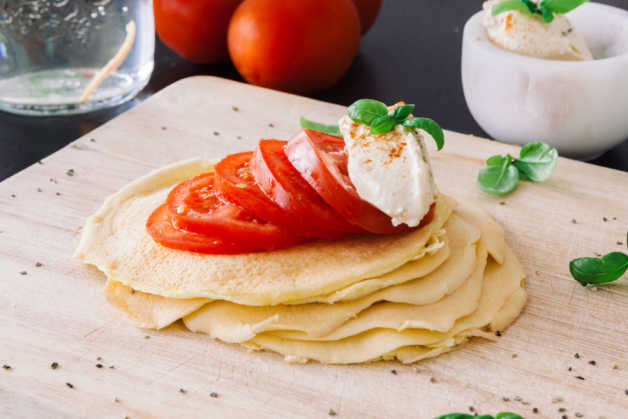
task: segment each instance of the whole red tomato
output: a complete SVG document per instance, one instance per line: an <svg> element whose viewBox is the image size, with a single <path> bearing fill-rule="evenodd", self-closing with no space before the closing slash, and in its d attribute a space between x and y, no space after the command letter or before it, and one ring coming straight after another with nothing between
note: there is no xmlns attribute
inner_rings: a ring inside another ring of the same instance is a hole
<svg viewBox="0 0 628 419"><path fill-rule="evenodd" d="M353 0L357 8L360 17L361 25L361 33L364 34L367 32L374 23L379 13L382 4L382 0Z"/></svg>
<svg viewBox="0 0 628 419"><path fill-rule="evenodd" d="M303 93L307 93L328 88L337 82L348 69L357 52L360 38L360 20L353 0L245 0L234 13L228 31L229 52L236 67L242 76L251 83L281 90Z"/></svg>
<svg viewBox="0 0 628 419"><path fill-rule="evenodd" d="M193 62L202 63L214 63L228 61L228 53L226 36L230 18L235 10L242 0L154 0L154 9L156 30L161 40L170 48L184 58Z"/></svg>

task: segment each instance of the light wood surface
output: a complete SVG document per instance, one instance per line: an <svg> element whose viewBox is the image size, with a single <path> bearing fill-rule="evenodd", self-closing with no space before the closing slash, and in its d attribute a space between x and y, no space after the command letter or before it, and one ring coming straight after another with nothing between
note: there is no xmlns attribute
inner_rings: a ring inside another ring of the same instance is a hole
<svg viewBox="0 0 628 419"><path fill-rule="evenodd" d="M215 157L252 148L260 137L288 138L298 130L299 115L331 124L345 111L342 107L215 78L197 77L180 81L128 112L44 160L0 184L0 363L12 366L10 370L0 369L0 417L38 418L87 417L327 417L331 408L341 417L401 417L428 418L454 411L468 411L470 406L485 414L508 409L529 418L582 414L587 418L622 418L628 410L628 279L595 291L583 288L568 275L568 261L575 257L624 249L628 224L628 174L561 158L553 177L544 184L522 183L514 193L502 199L485 195L476 188L475 178L485 159L496 152L518 153L517 148L448 131L445 150L432 156L437 182L444 193L476 199L504 225L508 239L528 272L529 303L519 320L495 343L476 340L460 350L410 367L388 362L360 366L290 365L272 353L253 353L185 331L179 324L160 332L137 330L108 306L102 293L104 275L71 258L84 220L100 206L105 197L137 177L165 164L199 155ZM49 368L52 361L60 364L56 370Z"/></svg>

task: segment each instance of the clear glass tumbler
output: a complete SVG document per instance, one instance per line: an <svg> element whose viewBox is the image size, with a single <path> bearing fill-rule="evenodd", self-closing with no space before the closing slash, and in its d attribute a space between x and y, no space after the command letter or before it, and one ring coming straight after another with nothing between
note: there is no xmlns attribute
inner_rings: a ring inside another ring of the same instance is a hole
<svg viewBox="0 0 628 419"><path fill-rule="evenodd" d="M146 85L152 72L154 63L154 26L152 0L0 0L0 110L21 114L38 115L55 115L81 113L116 105L132 98Z"/></svg>

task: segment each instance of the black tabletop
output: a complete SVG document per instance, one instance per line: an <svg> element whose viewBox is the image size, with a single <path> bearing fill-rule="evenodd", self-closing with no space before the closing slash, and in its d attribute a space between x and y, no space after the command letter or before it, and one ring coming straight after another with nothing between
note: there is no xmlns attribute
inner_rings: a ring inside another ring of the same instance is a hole
<svg viewBox="0 0 628 419"><path fill-rule="evenodd" d="M379 19L371 30L362 40L358 56L347 74L336 87L312 96L318 99L346 105L361 97L373 97L389 103L401 100L417 104L417 114L430 116L447 129L487 137L471 116L464 100L460 78L460 65L462 28L466 19L481 8L482 0L385 0ZM242 80L232 65L195 65L179 58L158 41L155 56L155 69L149 84L135 99L118 107L82 115L62 117L26 117L0 113L0 181L41 159L139 103L157 91L182 78L194 75L212 75L237 80ZM628 141L591 162L600 165L628 171ZM604 0L600 2L628 9L628 0Z"/></svg>

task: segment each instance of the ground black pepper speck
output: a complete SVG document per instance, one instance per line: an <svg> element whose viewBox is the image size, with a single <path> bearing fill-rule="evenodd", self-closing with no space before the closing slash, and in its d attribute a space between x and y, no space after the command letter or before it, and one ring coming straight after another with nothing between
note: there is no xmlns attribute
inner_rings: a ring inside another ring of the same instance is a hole
<svg viewBox="0 0 628 419"><path fill-rule="evenodd" d="M217 136L221 134L220 133L216 131L215 132L214 130L213 135Z"/></svg>
<svg viewBox="0 0 628 419"><path fill-rule="evenodd" d="M56 362L52 362L50 366L50 368L54 370L58 368L59 366L60 365Z"/></svg>
<svg viewBox="0 0 628 419"><path fill-rule="evenodd" d="M586 379L582 376L576 376L575 378L579 380L584 380Z"/></svg>
<svg viewBox="0 0 628 419"><path fill-rule="evenodd" d="M576 417L581 418L583 417L583 414L579 412L576 412L575 415Z"/></svg>
<svg viewBox="0 0 628 419"><path fill-rule="evenodd" d="M579 353L575 353L574 356L576 359L580 359L580 357Z"/></svg>
<svg viewBox="0 0 628 419"><path fill-rule="evenodd" d="M430 382L432 383L436 383L437 381L435 377L430 377Z"/></svg>
<svg viewBox="0 0 628 419"><path fill-rule="evenodd" d="M41 267L44 265L40 262L36 262L35 266L37 267Z"/></svg>
<svg viewBox="0 0 628 419"><path fill-rule="evenodd" d="M330 416L336 416L337 414L335 410L331 409L329 409L328 414Z"/></svg>
<svg viewBox="0 0 628 419"><path fill-rule="evenodd" d="M236 106L232 106L232 110L235 112L239 111L239 108Z"/></svg>
<svg viewBox="0 0 628 419"><path fill-rule="evenodd" d="M534 412L536 415L539 411L539 409L535 407L532 409L533 414Z"/></svg>
<svg viewBox="0 0 628 419"><path fill-rule="evenodd" d="M74 169L69 169L66 171L66 175L71 177L74 176L75 172Z"/></svg>
<svg viewBox="0 0 628 419"><path fill-rule="evenodd" d="M66 386L72 389L74 388L74 385L68 382L64 383L66 384Z"/></svg>
<svg viewBox="0 0 628 419"><path fill-rule="evenodd" d="M13 368L9 365L5 364L1 367L6 370L10 370Z"/></svg>
<svg viewBox="0 0 628 419"><path fill-rule="evenodd" d="M94 366L97 366L95 367L100 369L103 368L103 365L99 363L98 363Z"/></svg>
<svg viewBox="0 0 628 419"><path fill-rule="evenodd" d="M577 224L577 220L574 218L573 220L572 218L572 222L571 220L572 224Z"/></svg>
<svg viewBox="0 0 628 419"><path fill-rule="evenodd" d="M211 392L210 395L210 397L214 398L218 398L218 394L215 392Z"/></svg>
<svg viewBox="0 0 628 419"><path fill-rule="evenodd" d="M570 372L572 371L572 367L570 365L568 368L569 373Z"/></svg>
<svg viewBox="0 0 628 419"><path fill-rule="evenodd" d="M497 337L501 337L502 336L502 332L498 330L498 331L495 332L495 334Z"/></svg>
<svg viewBox="0 0 628 419"><path fill-rule="evenodd" d="M186 392L186 390L182 388L180 388L179 391L180 393L185 394Z"/></svg>
<svg viewBox="0 0 628 419"><path fill-rule="evenodd" d="M469 406L469 410L470 412L474 412L475 410L474 406Z"/></svg>
<svg viewBox="0 0 628 419"><path fill-rule="evenodd" d="M591 365L595 366L596 365L596 361L594 360L590 360L588 363Z"/></svg>

